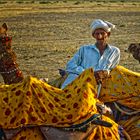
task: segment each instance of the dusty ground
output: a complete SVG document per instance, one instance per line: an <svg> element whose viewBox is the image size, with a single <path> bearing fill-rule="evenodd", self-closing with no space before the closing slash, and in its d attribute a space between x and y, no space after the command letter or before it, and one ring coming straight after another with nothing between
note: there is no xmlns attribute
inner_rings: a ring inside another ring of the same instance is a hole
<svg viewBox="0 0 140 140"><path fill-rule="evenodd" d="M120 64L130 69L135 71L140 72L140 64L130 55L123 51L130 43L136 43L140 42L140 3L106 3L108 4L100 3L86 3L82 4L66 3L60 3L58 4L47 5L35 4L4 4L0 4L0 23L6 22L9 27L9 34L13 36L13 49L16 51L18 64L25 75L31 75L35 76L39 78L43 77L47 77L51 80L56 78L58 75L58 68L64 68L66 63L72 56L81 45L85 44L94 43L94 39L91 37L90 30L90 25L93 19L100 18L111 22L117 25L117 29L112 34L110 40L110 44L114 45L120 48L121 52L121 59Z"/></svg>

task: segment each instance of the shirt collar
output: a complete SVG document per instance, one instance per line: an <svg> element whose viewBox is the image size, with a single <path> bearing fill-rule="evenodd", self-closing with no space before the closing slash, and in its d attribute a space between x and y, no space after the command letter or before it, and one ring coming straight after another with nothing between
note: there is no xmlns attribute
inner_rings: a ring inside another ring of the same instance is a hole
<svg viewBox="0 0 140 140"><path fill-rule="evenodd" d="M92 44L91 47L92 48L96 50L97 51L99 51L96 45L94 44ZM111 49L111 47L108 43L107 45L107 49Z"/></svg>

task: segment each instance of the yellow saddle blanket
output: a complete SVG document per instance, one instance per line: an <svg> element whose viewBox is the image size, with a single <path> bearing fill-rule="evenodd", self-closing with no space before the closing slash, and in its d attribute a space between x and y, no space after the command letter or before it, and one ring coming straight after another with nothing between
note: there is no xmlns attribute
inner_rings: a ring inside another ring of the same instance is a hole
<svg viewBox="0 0 140 140"><path fill-rule="evenodd" d="M109 78L104 80L99 98L97 100L97 87L93 69L87 69L77 78L70 84L66 88L62 89L56 88L31 76L29 76L23 80L23 82L17 84L7 85L0 85L0 126L5 129L17 128L28 125L34 126L35 125L45 125L50 126L63 127L70 126L74 124L78 124L83 122L90 118L92 115L98 113L96 106L96 102L119 102L119 103L135 110L139 111L140 107L140 74L129 70L121 66L117 66L114 70L112 70ZM103 119L109 121L115 125L117 125L116 123L104 116L103 115Z"/></svg>

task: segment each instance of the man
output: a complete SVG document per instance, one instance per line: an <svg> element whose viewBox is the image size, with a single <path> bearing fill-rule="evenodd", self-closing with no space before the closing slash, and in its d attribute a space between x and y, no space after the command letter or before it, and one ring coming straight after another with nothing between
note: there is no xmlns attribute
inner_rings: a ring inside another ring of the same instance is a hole
<svg viewBox="0 0 140 140"><path fill-rule="evenodd" d="M95 44L85 45L81 47L73 57L67 64L66 67L66 71L68 74L68 76L62 85L62 89L74 80L80 74L86 69L91 68L93 68L95 72L95 77L98 84L101 80L101 78L103 78L107 76L108 73L109 75L110 70L114 68L119 62L120 58L120 50L116 47L112 46L107 43L108 41L108 39L111 33L111 30L115 28L115 27L116 26L109 22L101 20L102 19L96 19L91 25L92 35L96 40Z"/></svg>

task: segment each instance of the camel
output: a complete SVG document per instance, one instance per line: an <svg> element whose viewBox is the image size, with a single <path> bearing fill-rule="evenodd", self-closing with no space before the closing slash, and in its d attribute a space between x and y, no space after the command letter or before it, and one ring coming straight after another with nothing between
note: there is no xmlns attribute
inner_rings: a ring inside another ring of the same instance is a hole
<svg viewBox="0 0 140 140"><path fill-rule="evenodd" d="M14 51L12 50L11 45L12 38L8 36L6 32L7 32L8 28L5 22L0 29L0 73L2 76L4 80L4 83L8 85L13 84L15 84L23 81L24 77L22 72L19 67L16 61L16 55ZM88 123L86 124L81 124L80 128L76 127L79 125L73 125L72 127L66 128L59 128L47 127L43 126L39 127L40 131L43 133L45 138L51 140L55 139L60 140L64 139L64 140L69 138L70 139L74 140L79 139L83 140L84 139L91 133L96 126L97 125L101 125L106 127L110 127L113 125L108 122L106 122L99 119L101 119L101 115L99 114L95 114L94 119L93 121L88 121ZM18 128L16 129L7 129L5 130L1 129L1 133L3 134L2 138L6 140L9 139L10 139L16 134L14 133L19 133L22 129L23 128ZM55 135L51 134L50 132L57 134ZM66 129L71 130L73 131L66 131ZM88 128L89 123L90 123L90 127ZM78 132L76 131L73 130L78 130ZM86 131L86 133L84 132L81 131ZM60 138L57 136L61 136ZM100 107L102 107L101 105Z"/></svg>
<svg viewBox="0 0 140 140"><path fill-rule="evenodd" d="M12 118L9 125L6 122L6 126L10 128L6 129L1 127L2 138L6 140L15 139L16 135L20 136L20 133L28 132L31 131L38 132L33 139L36 139L37 135L41 136L37 139L62 140L84 140L89 139L93 139L99 138L98 131L101 135L103 132L102 139L108 139L112 135L114 136L114 139L120 139L119 132L127 140L131 139L125 130L120 129L120 132L115 131L119 128L119 125L109 118L103 115L103 112L107 113L104 108L106 107L102 102L98 102L98 99L95 98L98 104L93 107L94 103L91 103L93 108L95 108L96 109L91 111L95 112L85 119L75 124L69 122L70 124L65 123L61 122L62 124L56 124L58 118L53 118L53 123L49 125L42 123L39 125L32 124L26 125L24 119L22 119L20 124L18 123L17 127L11 128L9 126L13 125L17 118ZM48 94L48 89L53 90L67 94L66 98L70 98L69 93L67 96L68 89L61 90L44 83L40 80L33 79L32 82L32 77L25 78L16 61L16 56L14 52L11 47L11 40L13 39L6 34L7 28L6 24L2 24L4 25L0 28L1 37L0 35L0 71L6 85L13 85L11 86L2 86L0 89L1 90L9 95L8 91L7 93L8 88L12 88L11 91L12 94L16 94L18 97L22 92L16 91L21 85L24 91L24 88L29 87L30 91L26 92L27 97L35 94L38 84L39 84L39 88L43 88L43 92L45 90L46 94ZM126 111L121 108L123 102L120 101L119 103L115 102L111 102L107 104L114 110L115 108L115 114L118 114L116 120L117 123L123 114L130 115L130 118L134 116L139 117L139 110L135 110L128 108L129 112ZM92 70L87 70L85 73L86 77L91 71L91 78L87 77L87 86L81 86L85 88L92 85L88 84L92 81L94 84L95 80L91 80L93 74ZM84 72L77 80L84 78ZM9 99L7 97L2 99L7 103ZM36 121L36 117L31 117L31 121ZM5 115L9 115L10 111L7 109ZM104 138L106 130L108 132L107 134L108 138ZM87 94L84 93L83 97L87 100ZM53 104L49 104L49 108L54 108ZM28 84L31 80L33 87L30 88L30 82L28 86ZM20 139L26 139L25 133L24 136L20 137ZM70 120L72 116L68 114L67 118ZM32 112L34 110L31 108L29 108L30 111L26 113ZM55 102L59 102L59 99L55 98ZM73 108L77 108L77 104L74 104ZM80 93L80 89L76 90L81 95L83 94ZM47 113L43 107L42 112ZM64 105L60 107L63 111ZM116 134L110 134L113 132L116 132ZM91 91L91 95L95 91ZM43 95L39 94L39 95L40 98ZM22 98L26 100L24 102L29 101L24 98ZM30 118L28 116L29 121L30 123ZM74 87L74 91L75 89L78 87ZM35 100L39 100L36 97ZM85 110L89 108L84 108ZM19 108L22 105L20 104ZM84 118L80 118L81 120ZM51 119L51 114L50 117ZM44 118L47 119L49 118Z"/></svg>
<svg viewBox="0 0 140 140"><path fill-rule="evenodd" d="M140 64L140 43L131 43L125 51L126 52L130 53L130 55L131 53L135 60L136 58L137 62L138 60Z"/></svg>

